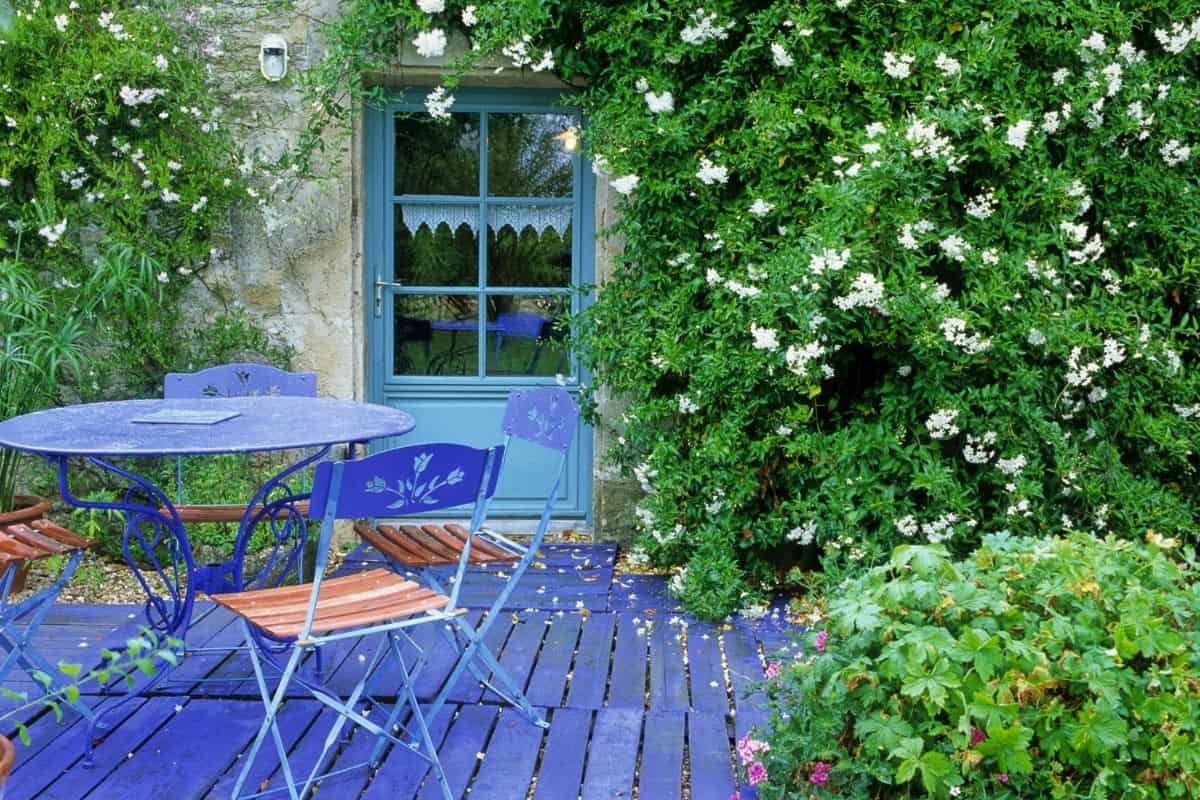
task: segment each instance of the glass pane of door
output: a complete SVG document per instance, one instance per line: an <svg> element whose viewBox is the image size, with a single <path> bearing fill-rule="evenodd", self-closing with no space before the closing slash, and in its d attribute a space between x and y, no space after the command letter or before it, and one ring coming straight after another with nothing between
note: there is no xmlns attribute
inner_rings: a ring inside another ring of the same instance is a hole
<svg viewBox="0 0 1200 800"><path fill-rule="evenodd" d="M435 120L426 113L398 114L394 119L394 153L395 195L478 195L480 168L480 115L476 113L453 113L448 121Z"/></svg>
<svg viewBox="0 0 1200 800"><path fill-rule="evenodd" d="M421 295L396 293L393 304L393 375L410 375L476 376L478 372L479 324L478 319L478 297L471 295Z"/></svg>
<svg viewBox="0 0 1200 800"><path fill-rule="evenodd" d="M570 307L569 294L535 296L525 295L492 295L488 297L487 314L488 341L487 376L540 376L549 377L570 372L570 361L565 347L566 335L566 316Z"/></svg>
<svg viewBox="0 0 1200 800"><path fill-rule="evenodd" d="M446 286L476 286L478 282L478 226L479 208L477 204L410 204L400 203L395 206L394 280L406 285L435 287Z"/></svg>
<svg viewBox="0 0 1200 800"><path fill-rule="evenodd" d="M488 205L488 238L487 285L497 287L546 287L565 288L570 285L572 272L572 205Z"/></svg>
<svg viewBox="0 0 1200 800"><path fill-rule="evenodd" d="M503 197L570 197L572 193L576 118L567 114L540 114L492 113L488 116L488 195Z"/></svg>

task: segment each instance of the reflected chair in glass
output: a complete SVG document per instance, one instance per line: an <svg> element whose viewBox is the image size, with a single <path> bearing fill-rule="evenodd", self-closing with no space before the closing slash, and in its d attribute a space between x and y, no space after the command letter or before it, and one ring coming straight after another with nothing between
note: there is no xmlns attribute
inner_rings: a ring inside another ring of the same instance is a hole
<svg viewBox="0 0 1200 800"><path fill-rule="evenodd" d="M442 627L459 618L458 594L472 551L473 540L494 490L504 448L478 449L456 444L428 444L391 449L354 461L322 462L315 471L311 511L322 520L313 583L223 595L214 599L239 617L266 714L247 754L233 792L234 799L255 797L264 792L241 793L258 752L268 736L272 738L291 800L302 798L318 780L359 767L377 767L389 743L401 752L427 761L445 800L453 799L427 722L437 711L423 712L412 685L426 657L408 631L426 623ZM472 508L453 588L447 593L428 588L383 568L340 577L325 578L336 520L458 508ZM323 742L323 748L303 784L297 789L278 714L293 682L307 690L312 697L336 713L336 719ZM344 698L297 673L302 659L311 649L344 639L379 636L360 678ZM367 761L320 773L348 722L362 728L377 739ZM382 723L371 720L358 710L361 704L384 705L367 687L388 661L390 675L399 675L392 706ZM262 663L275 657L258 647L262 637L288 645L288 655L275 686L269 686ZM404 652L416 653L411 665Z"/></svg>
<svg viewBox="0 0 1200 800"><path fill-rule="evenodd" d="M428 716L436 716L465 670L470 670L482 685L522 712L531 722L545 727L545 720L531 705L523 692L524 681L517 681L483 642L541 547L565 471L568 452L578 426L579 407L569 392L557 386L512 392L507 403L502 426L504 451L512 457L511 445L515 439L547 449L556 455L557 465L536 531L529 542L523 544L484 527L473 531L456 524L357 524L356 532L384 556L396 572L420 571L424 580L435 589L444 592L436 569L457 563L461 566L451 586L455 592L461 587L463 562L476 566L504 565L509 575L477 628L464 617L455 617L453 630L445 633L460 654L453 670L429 707ZM385 516L404 517L403 513L395 512ZM435 509L417 509L421 513Z"/></svg>

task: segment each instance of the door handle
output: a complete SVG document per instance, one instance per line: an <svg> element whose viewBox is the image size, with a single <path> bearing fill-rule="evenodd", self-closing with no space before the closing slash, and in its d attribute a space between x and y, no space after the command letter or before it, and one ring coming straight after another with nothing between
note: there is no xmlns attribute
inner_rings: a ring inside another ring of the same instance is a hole
<svg viewBox="0 0 1200 800"><path fill-rule="evenodd" d="M398 282L385 281L377 277L374 283L374 302L375 316L380 317L382 313L383 290L385 287L394 288L402 288L403 284Z"/></svg>

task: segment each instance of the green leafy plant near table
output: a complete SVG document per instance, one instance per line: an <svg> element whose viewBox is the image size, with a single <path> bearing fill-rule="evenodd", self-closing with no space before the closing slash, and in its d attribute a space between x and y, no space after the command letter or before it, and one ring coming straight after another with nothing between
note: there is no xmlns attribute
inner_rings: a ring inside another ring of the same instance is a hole
<svg viewBox="0 0 1200 800"><path fill-rule="evenodd" d="M817 552L831 573L883 562L896 544L931 541L968 553L986 532L1145 531L1193 537L1200 515L1194 484L1200 451L1198 191L1193 116L1198 96L1195 6L1159 0L953 0L941 4L822 0L810 2L593 2L365 0L348 5L330 27L329 55L305 76L314 109L307 144L386 89L368 86L364 77L388 67L400 45L436 56L455 32L467 36L466 56L426 102L434 115L453 114L454 84L471 64L492 57L505 69L552 70L582 88L572 99L588 113L583 143L609 190L626 196L611 231L623 244L613 275L576 326L576 343L598 384L627 403L614 431L611 459L647 489L639 511L643 547L655 564L679 569L677 585L690 608L718 617L781 578L789 565Z"/></svg>
<svg viewBox="0 0 1200 800"><path fill-rule="evenodd" d="M806 797L1169 798L1200 797L1200 591L1192 548L1151 532L1144 542L1078 535L1046 540L989 534L972 559L953 561L944 545L901 546L885 564L841 585L830 597L825 628L810 630L796 659L774 666L766 686L773 714L765 735L756 734L740 744L743 766L765 800Z"/></svg>
<svg viewBox="0 0 1200 800"><path fill-rule="evenodd" d="M63 702L70 704L81 699L81 690L89 684L104 686L123 684L133 688L139 675L153 676L163 664L177 666L183 647L183 642L172 637L160 637L148 628L143 628L140 634L127 640L123 649L117 650L105 649L100 652L101 666L84 673L82 664L62 661L57 664L59 675L53 677L41 671L35 671L31 677L43 688L43 693L32 697L25 691L15 691L0 685L0 696L17 704L0 712L0 722L10 723L20 741L27 746L31 744L28 724L30 715L43 710L49 710L59 722L63 719Z"/></svg>

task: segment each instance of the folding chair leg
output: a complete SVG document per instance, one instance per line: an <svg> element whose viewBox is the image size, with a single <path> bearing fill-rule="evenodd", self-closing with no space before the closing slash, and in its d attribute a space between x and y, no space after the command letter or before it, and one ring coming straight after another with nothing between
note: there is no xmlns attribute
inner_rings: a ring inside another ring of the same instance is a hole
<svg viewBox="0 0 1200 800"><path fill-rule="evenodd" d="M270 733L274 741L282 771L291 800L299 800L300 796L297 792L289 761L288 754L278 727L277 715L303 651L298 647L293 649L273 697L270 692L255 646L252 630L246 620L241 620L244 636L265 710L264 720L247 754L232 793L232 799L238 800L246 780L266 736Z"/></svg>
<svg viewBox="0 0 1200 800"><path fill-rule="evenodd" d="M444 800L455 800L439 758L436 744L433 740L427 725L426 716L422 711L417 699L410 674L405 665L402 655L397 649L395 653L398 666L405 689L406 698L412 709L412 720L416 725L433 773L441 790ZM433 714L428 717L432 718Z"/></svg>

